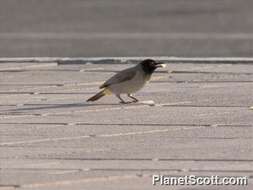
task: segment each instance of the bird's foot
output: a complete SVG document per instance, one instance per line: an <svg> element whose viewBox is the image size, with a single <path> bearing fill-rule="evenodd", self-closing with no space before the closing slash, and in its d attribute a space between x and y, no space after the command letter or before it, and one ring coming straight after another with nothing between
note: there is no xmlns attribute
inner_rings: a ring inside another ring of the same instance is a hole
<svg viewBox="0 0 253 190"><path fill-rule="evenodd" d="M139 101L138 99L134 97L130 94L128 94L128 97L132 99L133 100L132 103L135 103Z"/></svg>

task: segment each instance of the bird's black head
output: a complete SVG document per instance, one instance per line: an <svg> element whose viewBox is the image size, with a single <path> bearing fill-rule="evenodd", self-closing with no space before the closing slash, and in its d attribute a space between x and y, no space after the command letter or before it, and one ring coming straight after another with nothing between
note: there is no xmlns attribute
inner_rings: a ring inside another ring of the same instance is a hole
<svg viewBox="0 0 253 190"><path fill-rule="evenodd" d="M147 60L144 60L140 63L145 73L150 74L152 74L155 70L156 69L159 67L162 67L162 63L154 61L155 60L149 59L145 59Z"/></svg>

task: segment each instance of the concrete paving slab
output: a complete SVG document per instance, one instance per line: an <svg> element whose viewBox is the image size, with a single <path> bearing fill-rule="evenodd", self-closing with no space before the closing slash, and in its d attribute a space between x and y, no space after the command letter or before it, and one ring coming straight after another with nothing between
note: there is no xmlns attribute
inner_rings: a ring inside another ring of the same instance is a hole
<svg viewBox="0 0 253 190"><path fill-rule="evenodd" d="M126 105L120 105L115 97L106 97L97 102L91 103L85 103L86 99L98 90L98 86L106 79L116 72L134 64L69 64L45 65L45 67L30 67L14 72L3 69L18 67L15 63L5 63L1 74L0 97L0 189L102 189L173 189L177 190L190 189L202 189L211 190L218 187L212 186L197 187L193 186L152 186L152 174L160 174L178 176L190 175L205 176L215 175L224 176L247 176L249 180L248 186L241 188L246 189L252 189L253 158L252 149L253 120L251 107L253 103L253 75L252 64L180 64L170 63L167 68L154 73L153 80L141 91L135 95L143 101L153 100L156 104L152 106L141 103ZM223 186L218 189L241 189L239 186ZM27 63L28 67L34 63ZM35 63L39 65L45 63Z"/></svg>

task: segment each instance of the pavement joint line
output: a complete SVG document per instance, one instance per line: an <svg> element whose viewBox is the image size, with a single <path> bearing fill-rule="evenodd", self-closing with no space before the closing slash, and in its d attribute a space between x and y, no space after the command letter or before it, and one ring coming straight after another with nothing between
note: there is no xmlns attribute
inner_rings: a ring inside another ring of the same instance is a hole
<svg viewBox="0 0 253 190"><path fill-rule="evenodd" d="M253 170L228 170L210 169L202 169L204 170L198 169L194 169L186 168L188 169L182 168L184 169L168 168L90 168L90 171L163 171L180 172L211 172L228 173L233 173L231 172L238 173L253 173Z"/></svg>
<svg viewBox="0 0 253 190"><path fill-rule="evenodd" d="M158 104L164 107L185 107L200 108L249 108L249 106L235 105L193 105L177 104Z"/></svg>
<svg viewBox="0 0 253 190"><path fill-rule="evenodd" d="M245 137L235 136L217 137L213 136L197 136L193 137L181 136L172 136L170 137L166 137L169 139L211 139L216 140L214 139L221 140L232 140L237 139L235 140L242 139L253 139L253 137L249 136ZM2 133L0 136L1 137L20 137L20 135L19 134L15 135L15 134ZM109 137L110 134L108 135L103 136L103 135L89 134L88 136L92 138L101 137ZM44 137L48 135L46 135L33 135L33 137ZM22 134L22 137L30 137L31 134ZM76 124L75 123L71 123L68 125L72 126ZM180 130L188 130L184 128L183 128ZM136 135L141 134L143 133L136 133ZM128 132L129 134L133 133L135 132ZM121 136L118 134L114 136ZM124 135L127 135L125 132ZM171 130L169 131L173 131L175 130ZM113 138L114 135L112 135ZM147 134L149 133L144 133ZM162 130L161 128L160 130Z"/></svg>
<svg viewBox="0 0 253 190"><path fill-rule="evenodd" d="M157 81L152 81L149 83L185 83L196 84L194 83L198 84L207 83L207 84L212 83L229 83L227 84L232 83L253 83L253 80L246 80L236 81L230 80L232 81L226 80L212 80L214 81L208 80L210 81L204 80L206 81L202 80L204 81L200 80L187 80L189 81L185 80L169 81L164 81L161 80Z"/></svg>
<svg viewBox="0 0 253 190"><path fill-rule="evenodd" d="M13 185L9 184L8 185L0 184L0 190L12 190L17 189L21 187L20 185L15 185L17 184Z"/></svg>
<svg viewBox="0 0 253 190"><path fill-rule="evenodd" d="M0 117L0 120L8 119L15 118L21 118L30 117L34 117L34 115L4 115Z"/></svg>
<svg viewBox="0 0 253 190"><path fill-rule="evenodd" d="M113 176L101 177L97 177L87 178L87 177L79 179L67 180L61 180L53 182L37 183L33 183L20 185L20 188L32 188L30 189L39 188L57 186L57 187L62 186L72 186L75 184L89 183L102 182L119 181L126 180L137 179L139 178L136 174L134 175L129 175Z"/></svg>
<svg viewBox="0 0 253 190"><path fill-rule="evenodd" d="M188 104L193 102L191 101L182 101L182 102L164 103L159 104L155 104L155 106L172 107L218 107L216 108L222 107L220 108L224 107L247 108L251 108L250 106L242 105L206 105L190 104ZM47 108L46 106L57 106L74 105L79 103L61 104L52 104L34 103L26 103L24 104L1 104L0 107L17 107L34 106L44 106L43 108ZM83 103L83 106L87 105L91 106L100 105L98 104L93 104ZM144 101L144 103L140 102L140 104L131 104L134 105L146 105ZM22 108L17 110L24 110L28 109L29 111L29 108ZM31 109L36 109L36 107L32 107ZM117 105L121 105L119 104L114 104ZM13 109L16 110L18 109ZM10 111L12 111L11 109ZM11 112L10 113L11 115Z"/></svg>
<svg viewBox="0 0 253 190"><path fill-rule="evenodd" d="M18 167L19 168L9 167L10 168L6 167L1 167L0 169L3 170L29 170L38 171L42 170L55 171L75 171L79 172L87 170L84 168L53 168L55 167L49 168L32 168L26 167L28 168L22 167L24 168Z"/></svg>
<svg viewBox="0 0 253 190"><path fill-rule="evenodd" d="M172 124L170 123L166 124L152 123L141 123L143 124L137 123L96 123L90 123L78 122L76 123L72 123L70 124L81 125L94 126L98 125L109 126L169 126L173 127L177 126L182 127L180 126L193 127L200 127L198 126L205 127L253 127L253 125L251 124L221 124L223 123L217 124L192 124L176 123ZM19 122L21 123L13 122L3 122L5 123L0 123L0 125L56 125L60 126L65 125L63 126L67 126L71 123L60 123L54 122L50 123L46 122L45 123L41 122L30 122L32 123L24 122Z"/></svg>
<svg viewBox="0 0 253 190"><path fill-rule="evenodd" d="M0 38L7 39L52 39L56 40L69 39L122 39L149 39L182 39L201 40L210 39L214 40L218 40L222 39L223 40L227 39L232 40L249 40L253 39L252 33L246 32L227 33L221 32L182 32L178 33L172 32L129 32L131 33L125 32L116 32L104 33L98 32L92 33L88 32L84 33L78 32L62 32L60 33L52 32L3 32L0 34Z"/></svg>
<svg viewBox="0 0 253 190"><path fill-rule="evenodd" d="M93 138L92 136L88 135L84 135L82 136L68 137L50 138L40 139L23 141L7 142L2 142L1 141L0 146L7 146L23 144L30 144L48 142L66 141L73 140L77 140L89 138ZM155 130L141 131L122 133L106 134L102 134L96 135L96 138L104 138L115 137L126 136L141 135L150 134L161 133L165 133L171 131L176 131L181 130L183 129L163 129L161 130ZM203 128L203 126L199 126L197 127L184 127L183 130L189 130L200 128Z"/></svg>
<svg viewBox="0 0 253 190"><path fill-rule="evenodd" d="M141 60L149 58L161 61L166 61L172 63L211 63L215 64L216 63L221 64L219 63L230 64L249 64L253 63L253 58L251 57L181 57L161 56L151 56L147 57L74 57L76 58L70 57L17 57L13 58L9 57L4 57L0 58L0 63L9 63L30 62L36 62L36 64L38 64L48 62L58 62L59 65L64 64L73 64L73 62L77 62L77 61L86 63L89 62L94 62L91 64L97 63L101 63L110 61L114 65L116 60L117 61L121 63L123 63L127 61L141 61Z"/></svg>
<svg viewBox="0 0 253 190"><path fill-rule="evenodd" d="M99 67L95 68L87 68L79 69L79 72L83 72L96 71L100 72L101 70L103 72L108 71L104 68L102 67ZM113 72L113 71L112 70L112 72Z"/></svg>
<svg viewBox="0 0 253 190"><path fill-rule="evenodd" d="M6 71L7 70L12 72L15 71L24 71L30 69L36 68L49 67L53 67L58 66L58 63L56 62L44 62L46 63L39 64L33 63L35 64L27 65L13 67L9 67L3 68L0 67L0 72Z"/></svg>
<svg viewBox="0 0 253 190"><path fill-rule="evenodd" d="M244 170L246 169L240 170L230 170L212 169L194 169L186 168L188 169L183 168L179 169L175 168L1 168L1 170L28 170L39 171L43 170L52 171L74 171L78 172L87 171L164 171L183 172L209 172L228 173L253 173L253 170Z"/></svg>
<svg viewBox="0 0 253 190"><path fill-rule="evenodd" d="M35 90L47 89L63 87L74 87L87 86L100 85L104 82L102 81L95 81L97 82L83 83L78 83L80 82L65 84L67 83L59 84L24 84L8 84L6 83L2 85L7 86L23 86L24 90L25 89L28 87L29 87ZM20 94L27 94L32 95L36 93L33 91L22 91L24 92L16 91L5 91L7 92L2 91L0 94L9 94L13 95ZM52 93L40 92L36 92L39 94L50 94ZM89 89L93 89L95 87L91 87L89 88L85 88L85 90ZM77 94L75 93L67 93L70 94ZM64 94L64 92L61 92L61 94ZM70 90L72 89L67 89ZM75 88L74 90L76 90ZM55 94L54 92L53 94Z"/></svg>
<svg viewBox="0 0 253 190"><path fill-rule="evenodd" d="M21 95L25 94L30 95L70 95L68 94L72 95L76 95L78 94L82 95L93 94L90 92L86 93L88 92L38 92L34 91L28 92L23 91L22 93L22 91L16 92L17 91L13 92L6 92L2 91L1 93L0 91L0 95L6 95L4 94L11 95Z"/></svg>
<svg viewBox="0 0 253 190"><path fill-rule="evenodd" d="M45 158L41 157L40 158L34 157L36 158L31 157L27 157L26 160L45 160L50 161L55 160L60 161L58 160L65 161L108 161L134 161L134 162L138 161L142 162L143 161L158 162L156 161L163 162L179 162L177 161L184 162L253 162L253 159L230 159L212 158L101 158L97 157L89 158L85 158L61 157L50 157L52 158L44 157ZM8 158L3 158L9 160L11 160Z"/></svg>
<svg viewBox="0 0 253 190"><path fill-rule="evenodd" d="M90 86L100 85L104 82L102 81L96 81L98 82L82 83L72 83L54 84L22 84L9 84L12 86L23 86L23 89L27 89L25 88L29 87L33 89L33 91L29 92L29 94L34 94L34 90L41 90L56 88L65 87L73 87ZM91 87L89 88L85 88L85 90L93 89L96 87ZM46 94L46 93L40 92L37 93L42 94ZM10 86L7 84L2 84L5 86ZM7 94L9 93L7 92L3 92ZM76 94L74 93L69 93L72 94ZM76 90L76 88L73 89L74 90ZM72 90L72 89L68 89L68 90ZM51 94L49 93L47 93L47 94ZM11 91L10 94L12 93ZM1 95L1 91L0 93ZM24 94L26 94L25 92ZM64 94L63 92L62 94Z"/></svg>
<svg viewBox="0 0 253 190"><path fill-rule="evenodd" d="M253 139L253 137L232 137L213 137L211 136L207 137L203 136L197 137L182 137L178 136L180 137L168 137L168 139L193 139L210 140L244 140L249 140ZM104 138L126 136L128 136L133 135L131 136L138 135L152 134L166 132L168 131L155 131L153 132L138 132L134 133L134 132L126 134L115 134L109 135L111 134L105 135L98 135L94 134L87 135L88 137L86 138ZM183 130L195 130L195 128L193 129L180 129ZM11 135L7 136L7 137L14 137ZM170 131L176 131L174 130L167 130ZM20 137L18 136L13 136L16 137ZM5 134L4 137L6 137L6 136ZM40 137L42 136L37 136ZM1 143L0 145L1 147Z"/></svg>
<svg viewBox="0 0 253 190"><path fill-rule="evenodd" d="M44 69L46 68L40 69L40 67L31 70L27 69L14 70L13 68L13 70L8 68L9 67L2 69L0 66L0 72L32 72L36 71L37 73L37 71L42 72L118 72L114 70L105 70L105 69L101 67L95 68L79 69L64 69L57 67L54 68L56 69L49 68L51 69Z"/></svg>
<svg viewBox="0 0 253 190"><path fill-rule="evenodd" d="M7 122L9 123L6 122L4 123L0 123L0 125L57 125L61 126L64 125L68 125L68 123L39 123L33 122L35 123L29 123L25 122L21 123Z"/></svg>
<svg viewBox="0 0 253 190"><path fill-rule="evenodd" d="M221 72L217 71L217 72L200 71L192 70L194 71L187 71L173 70L175 71L171 71L170 73L175 74L215 74L230 75L253 75L253 73L249 72L251 73L247 72Z"/></svg>
<svg viewBox="0 0 253 190"><path fill-rule="evenodd" d="M10 92L12 91L8 92L1 91L0 94L1 95L2 94L6 94L13 95L11 94L16 95L27 94L31 95L35 93L33 92L29 92L25 91L21 92L15 91Z"/></svg>
<svg viewBox="0 0 253 190"><path fill-rule="evenodd" d="M58 87L73 86L80 86L82 85L87 86L91 84L98 84L98 85L102 83L104 81L94 81L96 82L85 83L81 82L67 83L36 83L38 84L34 83L8 83L10 84L6 83L1 84L1 86L49 86Z"/></svg>
<svg viewBox="0 0 253 190"><path fill-rule="evenodd" d="M45 116L43 114L37 113L0 113L0 116Z"/></svg>
<svg viewBox="0 0 253 190"><path fill-rule="evenodd" d="M234 107L251 108L251 106L241 105L206 105L190 104L188 104L193 102L191 101L182 101L182 102L164 103L159 104L155 104L156 106L171 107ZM50 103L52 104L44 103L25 103L23 104L1 104L0 107L18 107L35 106L44 106L43 108L47 108L46 106L58 106L73 105L77 104L76 105L80 104L81 106L81 103L72 103L66 104L60 103L61 104L54 103L56 104ZM83 106L88 105L93 106L98 105L100 104L93 104L83 103ZM119 104L114 104L117 105L121 105ZM144 104L139 104L142 105ZM134 105L133 103L132 105ZM23 110L22 108L21 110Z"/></svg>
<svg viewBox="0 0 253 190"><path fill-rule="evenodd" d="M216 68L213 66L208 66L204 67L195 67L194 70L165 70L157 71L154 73L167 74L212 74L233 75L253 75L253 73L251 72L234 72L216 71L203 71L203 70ZM22 70L22 72L30 72L34 71L47 72L86 72L101 72L116 73L120 71L121 70L111 70L100 67L96 68L92 68L78 69L53 69L55 70L50 69L46 69L40 70L42 69L34 70ZM6 70L0 69L0 72L12 72L16 70ZM152 78L154 78L153 76ZM197 69L199 70L196 70Z"/></svg>
<svg viewBox="0 0 253 190"><path fill-rule="evenodd" d="M189 172L212 172L227 173L233 173L231 172L240 173L253 173L253 170L223 170L209 169L189 169Z"/></svg>

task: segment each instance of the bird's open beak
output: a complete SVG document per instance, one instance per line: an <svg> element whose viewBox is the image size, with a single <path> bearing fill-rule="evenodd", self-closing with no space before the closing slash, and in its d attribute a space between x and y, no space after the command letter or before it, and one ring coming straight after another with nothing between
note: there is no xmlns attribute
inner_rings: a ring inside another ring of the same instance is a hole
<svg viewBox="0 0 253 190"><path fill-rule="evenodd" d="M160 68L158 67L165 68L166 66L167 65L161 62L156 62L156 68Z"/></svg>

